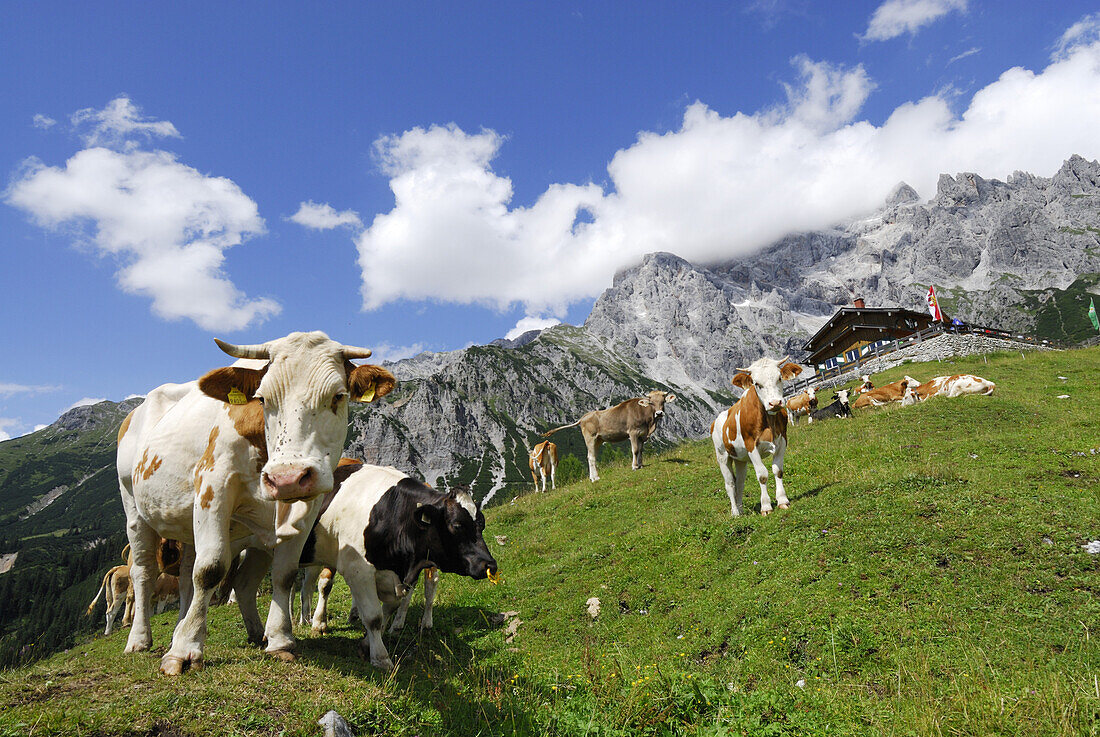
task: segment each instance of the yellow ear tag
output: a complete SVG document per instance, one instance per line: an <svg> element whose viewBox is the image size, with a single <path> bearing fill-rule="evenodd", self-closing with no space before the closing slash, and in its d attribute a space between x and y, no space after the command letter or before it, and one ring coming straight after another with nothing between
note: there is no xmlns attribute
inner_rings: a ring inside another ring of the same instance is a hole
<svg viewBox="0 0 1100 737"><path fill-rule="evenodd" d="M376 393L374 384L370 384L372 385L359 396L355 398L355 401L369 403L373 401Z"/></svg>
<svg viewBox="0 0 1100 737"><path fill-rule="evenodd" d="M494 585L498 585L503 581L503 577L499 572L495 574L491 572L487 572L486 577L489 582Z"/></svg>
<svg viewBox="0 0 1100 737"><path fill-rule="evenodd" d="M228 403L232 405L242 405L247 404L248 401L246 396L243 392L236 388L231 388L227 396Z"/></svg>

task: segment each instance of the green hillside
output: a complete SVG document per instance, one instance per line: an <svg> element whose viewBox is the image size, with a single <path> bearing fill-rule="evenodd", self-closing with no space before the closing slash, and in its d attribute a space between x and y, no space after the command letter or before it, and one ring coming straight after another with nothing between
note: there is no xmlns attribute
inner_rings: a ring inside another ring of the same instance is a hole
<svg viewBox="0 0 1100 737"><path fill-rule="evenodd" d="M1100 731L1100 560L1081 546L1100 537L1100 348L1050 354L1007 354L940 364L903 366L875 380L973 371L999 383L993 397L937 398L915 407L891 407L843 420L793 428L785 473L791 510L732 519L711 448L701 441L653 457L639 473L621 465L604 469L599 484L585 481L489 509L487 535L505 580L499 587L445 575L437 599L434 631L418 636L416 603L406 632L386 639L398 667L394 674L377 673L355 655L356 630L341 626L322 639L301 630L301 658L294 664L274 662L247 646L236 610L214 609L205 669L174 680L157 676L158 659L170 637L174 612L156 619L154 654L122 656L125 632L92 640L26 668L0 673L0 735L320 735L316 720L330 708L346 717L357 735L868 735L1088 735ZM493 614L511 611L522 620L511 643ZM337 623L344 622L349 598L341 580L333 608ZM595 622L584 611L590 596L602 602Z"/></svg>

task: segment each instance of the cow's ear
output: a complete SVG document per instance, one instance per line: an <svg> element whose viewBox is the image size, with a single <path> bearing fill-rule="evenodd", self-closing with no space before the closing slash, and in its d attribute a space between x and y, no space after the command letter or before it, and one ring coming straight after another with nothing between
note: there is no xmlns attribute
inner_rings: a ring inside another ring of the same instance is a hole
<svg viewBox="0 0 1100 737"><path fill-rule="evenodd" d="M783 380L789 380L800 374L802 371L802 367L797 364L792 362L788 362L780 367L781 376Z"/></svg>
<svg viewBox="0 0 1100 737"><path fill-rule="evenodd" d="M428 530L439 519L443 511L441 508L434 505L418 502L414 513L414 517L417 525L423 530Z"/></svg>
<svg viewBox="0 0 1100 737"><path fill-rule="evenodd" d="M349 362L345 362L348 386L352 401L370 403L391 392L395 386L396 380L392 373L380 366L369 364L357 366Z"/></svg>
<svg viewBox="0 0 1100 737"><path fill-rule="evenodd" d="M676 395L672 393L670 393L665 397L665 402L671 402L675 401L676 397Z"/></svg>
<svg viewBox="0 0 1100 737"><path fill-rule="evenodd" d="M648 407L652 404L649 399L641 398L638 401L638 406L643 407Z"/></svg>
<svg viewBox="0 0 1100 737"><path fill-rule="evenodd" d="M253 369L235 366L216 369L209 372L199 379L199 388L205 394L215 399L232 404L245 404L253 399L256 392L266 371L266 367L262 369Z"/></svg>
<svg viewBox="0 0 1100 737"><path fill-rule="evenodd" d="M740 372L730 380L733 385L743 389L748 389L752 383L751 375L745 372Z"/></svg>

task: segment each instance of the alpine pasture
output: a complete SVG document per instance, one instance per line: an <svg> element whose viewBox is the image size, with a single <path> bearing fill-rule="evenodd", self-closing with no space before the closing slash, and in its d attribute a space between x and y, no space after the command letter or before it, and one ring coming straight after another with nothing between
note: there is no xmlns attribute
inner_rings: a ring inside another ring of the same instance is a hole
<svg viewBox="0 0 1100 737"><path fill-rule="evenodd" d="M1100 559L1081 547L1100 536L1100 348L1061 352L1006 354L902 366L874 377L877 382L971 372L997 382L996 393L860 411L854 418L791 426L784 476L792 507L761 518L754 493L746 493L747 516L732 519L711 443L704 437L647 459L639 472L623 461L601 466L601 482L576 481L546 493L501 492L502 503L487 510L486 536L504 579L499 586L443 575L432 630L417 634L418 602L403 633L385 636L396 671L377 671L355 654L360 630L343 624L351 602L341 579L331 601L332 632L320 638L299 626L300 658L280 663L248 645L235 607L212 608L205 669L174 680L158 675L159 657L169 644L175 611L154 617L152 653L122 655L126 632L93 639L27 668L0 673L0 735L318 735L317 719L331 708L346 718L357 735L961 735L1083 735L1100 730ZM592 596L601 600L595 620L587 610Z"/></svg>

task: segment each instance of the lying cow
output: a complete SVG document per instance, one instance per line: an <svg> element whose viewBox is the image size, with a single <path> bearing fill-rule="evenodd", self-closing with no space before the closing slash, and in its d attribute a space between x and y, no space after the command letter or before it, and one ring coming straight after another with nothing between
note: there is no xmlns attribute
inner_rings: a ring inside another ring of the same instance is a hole
<svg viewBox="0 0 1100 737"><path fill-rule="evenodd" d="M125 605L126 609L122 625L128 625L133 616L132 607L128 606L131 581L129 565L124 564L115 566L108 571L103 578L101 586L95 597L86 609L86 616L90 616L94 611L101 596L105 595L107 605L105 635L109 635L113 632L115 620Z"/></svg>
<svg viewBox="0 0 1100 737"><path fill-rule="evenodd" d="M529 467L533 478L536 492L539 488L539 481L541 476L542 492L546 490L547 477L549 476L551 481L551 489L556 489L556 469L558 462L557 445L548 440L536 445L529 453Z"/></svg>
<svg viewBox="0 0 1100 737"><path fill-rule="evenodd" d="M393 468L361 464L350 472L315 525L301 556L302 566L326 566L339 572L348 582L359 617L367 631L359 646L359 653L380 669L394 668L382 640L381 632L386 614L396 608L406 596L422 570L431 568L481 579L495 574L498 566L482 537L486 519L467 492L441 492ZM314 626L322 632L326 622L314 619ZM323 611L324 591L317 611Z"/></svg>
<svg viewBox="0 0 1100 737"><path fill-rule="evenodd" d="M845 389L840 389L833 396L833 400L830 404L811 412L809 420L810 422L833 418L849 418L852 416L851 409L849 402L849 392Z"/></svg>
<svg viewBox="0 0 1100 737"><path fill-rule="evenodd" d="M933 396L957 397L969 394L992 395L996 387L995 383L981 377L973 375L953 375L936 377L916 387L915 393L917 401L922 401Z"/></svg>
<svg viewBox="0 0 1100 737"><path fill-rule="evenodd" d="M854 399L862 394L870 391L875 388L871 380L870 375L861 375L861 383L852 391L851 395Z"/></svg>
<svg viewBox="0 0 1100 737"><path fill-rule="evenodd" d="M655 431L660 420L664 414L664 404L675 400L675 394L653 389L644 397L629 399L611 408L589 412L576 421L543 433L543 437L548 437L560 430L579 425L587 447L590 478L592 482L599 480L596 464L596 457L600 447L607 442L630 441L632 452L632 469L637 470L642 467L642 451L644 443Z"/></svg>
<svg viewBox="0 0 1100 737"><path fill-rule="evenodd" d="M208 373L196 382L158 387L129 416L119 431L118 476L134 560L135 615L125 652L146 651L152 644L149 616L156 565L155 552L160 536L185 543L181 566L181 616L160 667L169 676L202 664L209 599L229 568L234 542L255 534L264 549L251 552L238 574L237 595L249 640L258 643L266 636L268 653L291 660L294 642L289 611L289 593L304 542L319 512L322 496L333 489L333 476L347 432L348 401L374 401L394 388L393 374L377 366L351 364L351 359L369 357L370 350L340 345L319 332L294 334L262 344L237 346L217 341L223 351L244 361ZM256 588L270 565L273 591L266 628L261 626L256 605Z"/></svg>
<svg viewBox="0 0 1100 737"><path fill-rule="evenodd" d="M907 386L915 388L921 385L919 381L909 376L905 376L900 380L868 391L860 395L852 404L852 408L876 407L903 401Z"/></svg>
<svg viewBox="0 0 1100 737"><path fill-rule="evenodd" d="M818 400L816 396L816 389L813 387L809 387L801 393L786 401L786 407L789 418L797 425L800 417L807 415L818 407Z"/></svg>
<svg viewBox="0 0 1100 737"><path fill-rule="evenodd" d="M800 366L789 361L789 357L779 360L761 358L735 375L731 382L745 391L734 406L720 413L711 425L711 437L730 501L732 516L739 516L743 510L743 492L748 463L752 462L760 488L761 514L769 514L772 507L766 483L769 476L762 457L772 456L772 468L776 481L776 501L781 510L789 507L782 476L784 456L787 445L787 417L783 407L782 382L793 378L803 371Z"/></svg>

